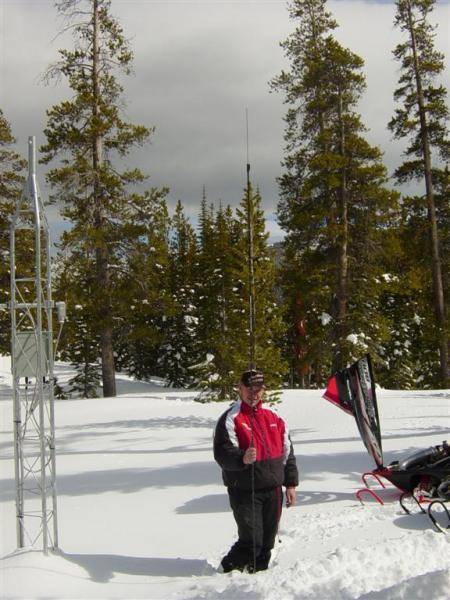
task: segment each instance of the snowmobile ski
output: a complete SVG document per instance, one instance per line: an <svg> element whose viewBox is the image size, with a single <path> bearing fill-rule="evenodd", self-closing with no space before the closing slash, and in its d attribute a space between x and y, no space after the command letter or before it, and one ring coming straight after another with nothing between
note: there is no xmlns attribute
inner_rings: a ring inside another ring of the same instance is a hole
<svg viewBox="0 0 450 600"><path fill-rule="evenodd" d="M443 533L450 533L450 513L446 505L444 500L437 499L432 501L429 505L427 511L428 516L436 530ZM441 524L436 516L436 510L435 510L438 505L443 509L443 514L447 515L446 516L447 522L446 528Z"/></svg>

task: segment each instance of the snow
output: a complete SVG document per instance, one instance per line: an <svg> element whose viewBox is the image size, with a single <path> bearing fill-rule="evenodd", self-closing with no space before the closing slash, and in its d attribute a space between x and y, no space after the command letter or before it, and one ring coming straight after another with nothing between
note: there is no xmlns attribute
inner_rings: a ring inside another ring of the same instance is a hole
<svg viewBox="0 0 450 600"><path fill-rule="evenodd" d="M398 277L394 275L388 274L383 274L382 276L387 283L388 281L388 283L392 281L398 281Z"/></svg>
<svg viewBox="0 0 450 600"><path fill-rule="evenodd" d="M332 318L328 313L324 312L323 311L320 317L319 317L321 321L323 326L325 326L331 322Z"/></svg>
<svg viewBox="0 0 450 600"><path fill-rule="evenodd" d="M369 348L368 347L364 340L365 340L366 336L363 331L362 333L357 334L353 333L348 335L346 338L346 340L353 344L358 345L361 350L366 350Z"/></svg>
<svg viewBox="0 0 450 600"><path fill-rule="evenodd" d="M145 384L119 374L117 398L56 401L58 511L60 550L45 557L39 549L16 550L11 395L7 359L0 359L1 463L0 499L2 524L0 585L1 599L107 599L242 600L311 600L351 599L370 600L448 600L450 585L450 537L433 531L426 516L402 514L394 487L383 491L384 507L368 502L361 506L353 494L360 486L360 473L374 467L359 437L354 420L321 398L322 390L284 390L278 410L288 421L301 473L297 506L283 510L274 556L269 571L253 575L234 573L224 575L215 571L221 558L235 539L235 526L218 468L211 455L212 435L216 420L228 404L195 402L196 391L165 388L157 378ZM378 391L386 463L449 438L450 417L450 391ZM58 363L56 373L60 384L70 376L69 366Z"/></svg>
<svg viewBox="0 0 450 600"><path fill-rule="evenodd" d="M185 315L184 318L185 323L190 324L197 324L199 320L197 317L190 315Z"/></svg>
<svg viewBox="0 0 450 600"><path fill-rule="evenodd" d="M349 334L346 339L348 341L352 343L357 344L358 342L358 336L355 334Z"/></svg>

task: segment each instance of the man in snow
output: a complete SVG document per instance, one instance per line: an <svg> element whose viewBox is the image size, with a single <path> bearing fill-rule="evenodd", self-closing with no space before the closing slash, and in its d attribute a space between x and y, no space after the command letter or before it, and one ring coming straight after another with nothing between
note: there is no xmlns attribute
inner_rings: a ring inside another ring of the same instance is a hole
<svg viewBox="0 0 450 600"><path fill-rule="evenodd" d="M270 408L263 406L264 386L264 377L262 372L255 370L243 372L239 384L239 400L221 415L217 423L214 436L214 457L222 469L223 480L228 490L230 504L238 529L238 539L221 562L224 573L235 569L253 572L267 569L274 544L282 507L282 485L286 486L286 506L293 506L296 501L296 487L298 483L298 472L292 445L285 422Z"/></svg>

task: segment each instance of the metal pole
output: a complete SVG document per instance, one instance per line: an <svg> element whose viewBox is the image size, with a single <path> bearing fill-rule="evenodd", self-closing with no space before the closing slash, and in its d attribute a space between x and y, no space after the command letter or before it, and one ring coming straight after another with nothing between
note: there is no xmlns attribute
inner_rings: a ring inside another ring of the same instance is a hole
<svg viewBox="0 0 450 600"><path fill-rule="evenodd" d="M16 490L16 535L18 548L24 547L23 512L23 479L21 443L21 409L14 360L15 360L14 351L11 354L11 366L13 378L13 386L14 452L14 459ZM12 347L14 347L14 340L16 333L16 310L15 306L16 302L15 261L15 235L14 226L10 227L10 275L11 279L10 296L11 336L13 342Z"/></svg>
<svg viewBox="0 0 450 600"><path fill-rule="evenodd" d="M33 203L35 218L35 279L36 301L36 327L35 332L38 351L37 353L36 383L38 392L39 404L40 442L40 450L41 468L40 479L42 514L42 524L43 546L44 554L48 553L48 529L47 506L46 459L45 420L44 393L43 379L45 372L43 365L43 352L44 348L43 344L42 325L42 290L41 267L41 223L38 193L36 179L36 168L35 139L34 136L28 138L29 174L29 178L28 182L30 195Z"/></svg>
<svg viewBox="0 0 450 600"><path fill-rule="evenodd" d="M57 506L56 471L55 425L54 398L54 359L53 336L52 305L53 307L51 281L50 237L48 229L47 228L46 235L46 278L47 300L46 306L48 338L48 380L49 416L50 420L49 443L50 456L51 476L52 503L53 517L53 547L58 548Z"/></svg>
<svg viewBox="0 0 450 600"><path fill-rule="evenodd" d="M28 140L28 177L11 222L10 243L11 297L9 304L11 317L11 352L13 383L14 419L14 462L16 485L16 513L17 547L22 548L25 544L25 538L32 546L41 539L44 553L58 545L57 524L54 418L54 361L52 315L50 240L47 220L37 184L35 138L31 136ZM21 245L27 249L31 242L28 233L30 229L34 231L34 264L16 261L21 254ZM24 269L24 273L17 274L17 267ZM53 536L51 530L50 519L53 519ZM40 508L36 511L36 502L40 502Z"/></svg>
<svg viewBox="0 0 450 600"><path fill-rule="evenodd" d="M246 107L246 126L247 160L246 168L247 178L246 199L247 209L247 228L248 262L249 305L249 369L253 371L256 367L255 360L255 296L254 265L253 228L253 214L250 190L250 173L249 150L248 119L248 110ZM251 488L252 510L252 543L253 565L253 571L256 572L256 519L255 496L254 471L255 464L251 463ZM253 435L254 429L254 408L252 408L251 415L251 438L250 447L254 447L254 439Z"/></svg>
<svg viewBox="0 0 450 600"><path fill-rule="evenodd" d="M250 370L256 369L255 358L256 351L255 332L255 288L254 265L254 255L253 208L251 200L250 185L250 171L249 154L248 131L248 109L246 109L246 123L247 145L247 163L246 167L247 175L247 183L246 196L247 204L248 258L248 272L249 294L249 348Z"/></svg>

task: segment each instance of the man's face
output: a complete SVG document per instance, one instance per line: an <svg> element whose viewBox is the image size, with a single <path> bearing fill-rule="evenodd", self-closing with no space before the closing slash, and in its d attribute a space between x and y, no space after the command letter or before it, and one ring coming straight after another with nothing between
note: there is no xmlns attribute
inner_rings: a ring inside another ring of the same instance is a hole
<svg viewBox="0 0 450 600"><path fill-rule="evenodd" d="M243 383L239 383L239 394L242 401L252 407L256 406L263 399L264 391L265 390L264 386L258 386L246 387Z"/></svg>

